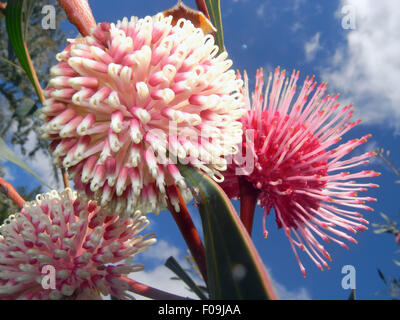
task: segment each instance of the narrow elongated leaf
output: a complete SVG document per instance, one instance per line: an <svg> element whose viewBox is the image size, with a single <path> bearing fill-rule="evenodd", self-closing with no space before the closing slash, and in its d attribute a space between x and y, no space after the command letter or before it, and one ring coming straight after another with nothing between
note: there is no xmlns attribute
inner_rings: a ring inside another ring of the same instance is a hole
<svg viewBox="0 0 400 320"><path fill-rule="evenodd" d="M386 278L385 277L380 269L377 269L379 276L386 285L387 283Z"/></svg>
<svg viewBox="0 0 400 320"><path fill-rule="evenodd" d="M212 299L275 299L276 295L264 266L247 232L241 222L230 201L220 187L206 175L189 166L179 166L181 172L185 178L188 186L192 188L201 216L203 227L208 279L208 287Z"/></svg>
<svg viewBox="0 0 400 320"><path fill-rule="evenodd" d="M373 231L375 234L380 234L388 232L392 229L391 228L383 227L384 228L376 229Z"/></svg>
<svg viewBox="0 0 400 320"><path fill-rule="evenodd" d="M50 189L53 189L40 178L29 166L25 164L25 162L20 159L6 144L2 138L0 136L0 158L12 162L26 171L36 178L37 180Z"/></svg>
<svg viewBox="0 0 400 320"><path fill-rule="evenodd" d="M167 260L165 264L165 266L169 268L172 271L180 278L177 278L181 280L202 300L207 300L207 298L202 291L196 284L183 268L182 268L176 260L176 259L171 256Z"/></svg>
<svg viewBox="0 0 400 320"><path fill-rule="evenodd" d="M210 17L212 23L217 30L216 35L215 33L216 41L216 42L219 47L220 51L219 50L220 53L224 51L225 50L223 32L222 20L221 13L220 0L205 0L206 4Z"/></svg>
<svg viewBox="0 0 400 320"><path fill-rule="evenodd" d="M350 294L348 300L356 300L356 293L355 289L352 289Z"/></svg>
<svg viewBox="0 0 400 320"><path fill-rule="evenodd" d="M22 67L25 71L28 77L34 86L35 90L41 101L43 101L43 96L41 88L35 71L24 39L23 32L22 24L23 18L23 14L24 0L12 0L8 0L6 8L6 23L7 31L10 43ZM31 0L25 0L26 1L31 2Z"/></svg>
<svg viewBox="0 0 400 320"><path fill-rule="evenodd" d="M382 213L380 213L381 217L390 225L392 223L388 216L386 214Z"/></svg>

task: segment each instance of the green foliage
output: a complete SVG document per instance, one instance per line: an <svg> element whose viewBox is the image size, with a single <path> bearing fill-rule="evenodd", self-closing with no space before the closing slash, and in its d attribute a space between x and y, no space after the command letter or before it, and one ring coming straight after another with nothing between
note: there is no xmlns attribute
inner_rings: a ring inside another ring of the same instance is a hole
<svg viewBox="0 0 400 320"><path fill-rule="evenodd" d="M0 120L0 158L17 164L37 178L42 184L47 185L6 145L5 140L20 146L23 155L34 156L38 150L47 150L48 143L40 140L34 141L28 139L34 131L33 137L37 135L40 125L35 113L40 105L40 101L30 81L29 76L22 66L28 67L26 63L21 66L10 42L15 42L16 38L9 39L7 33L5 12L0 12ZM13 24L24 38L34 66L43 88L49 79L49 69L56 61L55 56L66 43L66 36L59 26L65 18L65 14L58 6L56 1L38 0L40 1L8 1L8 12L16 5L22 10L22 16L9 16L9 23ZM53 4L56 8L56 30L43 30L41 22L43 16L41 12L43 5ZM0 198L0 221L3 222L4 218L18 210L17 206L1 193ZM17 189L23 198L27 200L33 200L34 195L41 192L41 186L29 192L21 187ZM19 48L24 50L24 45L22 41L22 48L20 43Z"/></svg>
<svg viewBox="0 0 400 320"><path fill-rule="evenodd" d="M32 9L33 2L28 0L12 0L8 1L6 9L6 24L9 41L22 67L26 73L28 77L34 86L37 94L39 97L41 94L41 89L36 83L36 74L34 69L31 64L31 60L26 46L24 37L27 32L23 32L23 19L25 22L25 30L27 30L27 25L29 14ZM26 18L23 18L23 12L25 6Z"/></svg>
<svg viewBox="0 0 400 320"><path fill-rule="evenodd" d="M387 288L374 294L377 295L385 293L389 294L393 299L398 300L400 299L400 278L397 278L385 277L383 273L379 268L378 270L378 274L381 279Z"/></svg>
<svg viewBox="0 0 400 320"><path fill-rule="evenodd" d="M50 189L53 189L40 178L33 170L29 168L29 166L25 164L25 162L18 157L6 144L0 136L0 158L11 162L17 165L32 175L39 181Z"/></svg>
<svg viewBox="0 0 400 320"><path fill-rule="evenodd" d="M274 293L264 266L247 232L240 221L231 203L220 187L212 180L204 174L189 166L179 166L180 170L194 194L202 220L206 253L208 284L211 299L270 299L274 297Z"/></svg>
<svg viewBox="0 0 400 320"><path fill-rule="evenodd" d="M192 279L188 274L180 265L176 260L176 259L171 256L167 260L165 264L166 268L167 267L177 275L179 279L183 281L201 300L206 300L208 299L205 295L202 290Z"/></svg>
<svg viewBox="0 0 400 320"><path fill-rule="evenodd" d="M385 214L381 213L380 215L386 224L379 224L373 223L374 230L373 230L375 234L381 234L386 233L394 235L395 237L400 237L400 230L398 226L398 222L391 219ZM400 299L400 278L396 278L386 277L380 269L378 269L378 274L380 278L386 286L386 290L381 291L375 294L387 293L394 299ZM385 151L383 148L378 148L376 151L377 155L381 158L387 167L392 171L395 176L400 177L400 168L396 168L394 164L389 160L390 153L389 149ZM393 261L396 265L400 267L400 261L393 259ZM394 182L399 183L400 179ZM395 238L396 243L398 240Z"/></svg>
<svg viewBox="0 0 400 320"><path fill-rule="evenodd" d="M4 219L5 219L10 215L20 210L18 206L11 200L7 198L4 194L0 192L0 225L3 223ZM34 200L36 195L42 193L42 187L40 186L31 190L32 191L27 191L25 187L17 187L17 191L26 201L30 201Z"/></svg>
<svg viewBox="0 0 400 320"><path fill-rule="evenodd" d="M395 234L399 232L397 229L397 222L395 221L391 221L389 217L383 213L380 213L381 217L384 219L387 224L379 224L373 223L372 225L374 228L374 233L379 234L384 233Z"/></svg>
<svg viewBox="0 0 400 320"><path fill-rule="evenodd" d="M220 51L218 52L222 53L225 49L224 42L223 30L221 13L220 0L205 0L210 17L212 23L217 30L216 35L215 33L216 42L219 47Z"/></svg>
<svg viewBox="0 0 400 320"><path fill-rule="evenodd" d="M18 60L10 43L6 30L6 22L5 15L0 13L0 120L0 137L20 146L24 155L32 156L39 150L47 150L48 142L39 140L32 141L28 139L32 131L38 134L39 120L33 115L39 106L40 102L30 81ZM24 35L31 58L42 87L47 84L49 77L49 68L56 63L55 55L66 45L66 36L59 26L61 22L65 19L65 15L55 0L39 0L37 1L27 1L27 5L23 7L23 14L21 31ZM43 30L41 21L44 16L41 12L43 6L50 4L56 7L56 30ZM9 5L16 1L8 1Z"/></svg>

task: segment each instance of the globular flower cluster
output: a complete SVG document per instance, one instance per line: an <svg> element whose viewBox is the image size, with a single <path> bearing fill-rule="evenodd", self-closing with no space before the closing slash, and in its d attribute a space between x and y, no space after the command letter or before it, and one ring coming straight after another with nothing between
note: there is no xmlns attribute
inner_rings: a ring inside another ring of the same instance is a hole
<svg viewBox="0 0 400 320"><path fill-rule="evenodd" d="M242 96L240 92L243 82L237 79L225 52L219 54L212 35L206 35L187 20L180 18L174 26L171 18L159 14L153 17L124 19L116 24L103 23L93 30L90 36L73 40L67 48L56 56L60 62L51 69L51 79L45 93L46 98L41 117L45 122L42 127L43 138L53 140L50 147L57 165L68 169L69 175L74 178L76 188L85 192L87 196L95 199L103 206L108 206L120 214L132 214L136 209L158 212L168 196L175 207L179 210L175 184L184 196L189 194L176 163L188 164L204 171L216 179L223 179L220 171L226 169L227 163L225 156L235 153L242 136L240 118L245 112Z"/></svg>
<svg viewBox="0 0 400 320"><path fill-rule="evenodd" d="M266 216L274 209L278 227L284 229L302 272L305 276L305 269L298 256L297 248L305 251L319 268L328 267L327 261L332 259L319 240L336 242L343 247L348 248L339 238L358 243L344 231L354 232L366 230L367 222L356 209L373 210L365 205L365 201L377 201L374 198L359 196L358 192L366 191L368 187L378 187L374 183L358 183L353 179L379 176L375 171L366 170L355 172L347 171L369 162L367 159L374 156L375 152L368 152L349 158L345 157L355 148L366 142L370 135L338 144L344 134L360 122L350 122L353 112L350 105L340 108L337 102L338 95L325 95L327 87L323 82L318 87L313 77L307 78L296 97L298 73L294 71L290 77L286 78L285 72L277 68L274 75L270 74L264 96L263 91L264 83L262 70L257 72L255 90L250 97L246 73L244 95L247 101L248 112L242 119L244 133L240 157L235 157L225 174L225 180L221 185L231 198L240 197L237 173L251 183L258 196L258 201L264 209L263 225L265 238L267 237ZM242 155L249 153L254 157L254 167L248 167L248 163L242 161Z"/></svg>
<svg viewBox="0 0 400 320"><path fill-rule="evenodd" d="M138 235L150 223L139 210L131 218L121 219L118 215L99 207L95 201L86 201L68 189L60 193L54 191L36 196L36 201L26 202L21 212L9 217L0 228L0 299L101 299L101 295L112 295L120 299L131 297L127 294L128 285L122 278L132 272L143 270L143 265L117 264L147 249L149 245L155 243L154 234ZM55 271L54 288L50 278L46 281L45 276L51 277L51 271Z"/></svg>

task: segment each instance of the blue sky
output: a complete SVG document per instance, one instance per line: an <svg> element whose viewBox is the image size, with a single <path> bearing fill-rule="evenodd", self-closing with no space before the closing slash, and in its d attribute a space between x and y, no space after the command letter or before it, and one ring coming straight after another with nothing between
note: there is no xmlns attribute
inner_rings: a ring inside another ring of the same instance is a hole
<svg viewBox="0 0 400 320"><path fill-rule="evenodd" d="M400 166L399 132L400 114L400 94L396 85L400 79L400 64L398 58L400 51L400 23L397 18L400 13L400 4L390 0L319 1L303 0L221 0L226 48L237 70L247 69L250 79L254 78L256 69L261 67L270 72L278 65L287 70L299 69L301 80L307 75L316 75L318 81L328 81L328 91L341 94L341 102L345 104L351 102L355 103L356 117L362 117L363 123L344 136L344 141L371 133L373 137L359 152L380 147L391 150L390 160ZM351 244L349 251L331 243L326 246L332 257L331 270L322 272L313 265L306 255L300 255L307 270L307 279L302 276L284 233L276 228L275 220L272 214L267 218L268 240L262 237L262 209L258 207L253 231L255 244L273 279L281 298L346 299L350 292L341 288L342 266L353 265L356 270L357 298L362 299L388 299L388 295L375 296L374 293L385 288L376 271L378 267L388 276L399 275L399 269L391 260L396 257L395 251L399 249L391 235L374 235L371 228L366 232L357 234L358 245ZM168 212L162 212L161 216L150 215L152 222L151 227L160 241L156 247L135 261L147 263L147 272L136 278L185 294L179 283L168 281L169 273L162 267L157 267L171 254L176 256L182 261L186 248L178 230ZM135 15L141 17L162 11L175 4L174 0L133 1L125 0L105 1L98 0L90 2L97 22L107 21L114 22L125 16ZM400 206L396 200L400 190L400 185L393 183L397 179L377 158L367 167L383 173L372 181L381 185L379 189L369 191L368 195L378 198L378 202L373 204L375 212L364 215L371 223L382 223L379 212L384 212L392 218L399 217ZM37 182L13 165L8 165L8 177L17 185L30 181L33 187ZM34 169L44 177L49 176L49 165L43 154L39 154L37 158L29 162ZM355 14L355 29L343 29L342 24L342 8L347 5ZM74 29L68 22L62 26L68 33ZM191 210L198 225L200 221L194 206ZM185 4L194 7L194 0L185 0ZM30 137L33 143L36 137Z"/></svg>

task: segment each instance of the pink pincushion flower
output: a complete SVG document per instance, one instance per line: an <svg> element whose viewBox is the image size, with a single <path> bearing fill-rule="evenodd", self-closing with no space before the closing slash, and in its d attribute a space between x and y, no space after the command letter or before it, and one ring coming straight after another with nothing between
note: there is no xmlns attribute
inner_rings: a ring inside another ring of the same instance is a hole
<svg viewBox="0 0 400 320"><path fill-rule="evenodd" d="M178 162L199 168L218 180L223 178L219 171L227 169L224 157L235 153L242 136L240 118L245 110L240 90L244 82L237 79L225 52L219 54L212 35L206 35L188 20L180 19L175 26L171 24L172 18L159 14L154 17L124 19L116 24L103 23L93 30L90 36L73 40L65 50L57 55L59 63L51 69L51 79L45 93L46 98L41 117L46 123L42 126L43 138L52 140L51 149L57 165L67 168L70 176L74 178L76 188L95 198L102 206L111 205L112 209L121 214L132 214L136 209L157 212L166 204L166 197L176 184L184 196L189 196L184 180L176 166ZM170 194L171 202L179 210L177 197Z"/></svg>
<svg viewBox="0 0 400 320"><path fill-rule="evenodd" d="M133 272L143 270L143 265L116 264L141 252L156 241L153 234L143 236L137 234L148 225L149 221L138 210L132 217L121 220L119 216L99 207L94 201L87 202L67 189L60 193L55 191L37 196L37 200L24 204L22 211L9 217L0 228L0 299L101 299L100 293L104 295L112 295L119 298L130 298L125 291L129 285L120 277ZM54 268L56 278L54 282L55 289L42 286L43 277L48 274L49 268Z"/></svg>
<svg viewBox="0 0 400 320"><path fill-rule="evenodd" d="M328 267L326 260L331 260L329 253L320 243L319 238L327 242L333 241L346 248L347 246L340 238L356 243L355 239L338 228L354 233L366 230L367 221L355 210L360 209L373 210L365 205L365 201L377 201L373 198L357 196L357 192L366 191L366 187L378 187L370 183L358 183L353 179L377 176L378 173L371 171L347 172L351 168L356 168L368 161L375 153L369 152L347 159L343 158L354 149L367 141L369 135L332 147L340 141L341 136L360 122L349 122L353 112L350 105L340 109L336 102L339 96L324 96L326 92L326 84L322 83L315 89L316 83L313 78L307 77L298 95L294 99L299 73L294 71L290 78L285 79L285 72L277 68L274 75L270 74L264 98L262 92L264 84L262 70L257 72L255 90L250 101L247 77L246 73L244 95L247 99L248 112L242 119L244 133L242 148L242 152L235 156L225 175L225 180L221 185L231 198L240 198L238 177L242 177L250 182L264 211L263 225L265 238L267 234L265 224L267 215L274 209L278 226L284 229L302 272L305 276L305 270L298 256L296 248L304 250L319 268ZM254 159L254 167L245 162L239 157L249 153Z"/></svg>

